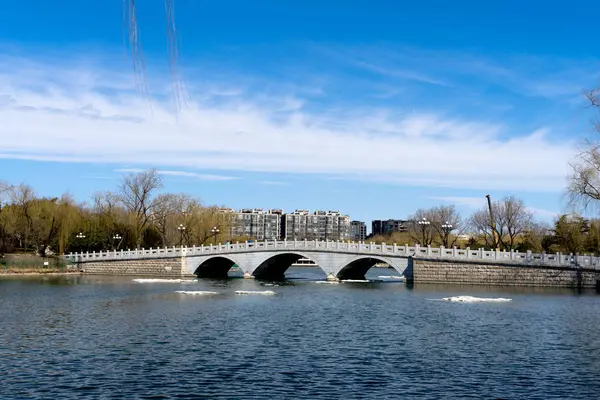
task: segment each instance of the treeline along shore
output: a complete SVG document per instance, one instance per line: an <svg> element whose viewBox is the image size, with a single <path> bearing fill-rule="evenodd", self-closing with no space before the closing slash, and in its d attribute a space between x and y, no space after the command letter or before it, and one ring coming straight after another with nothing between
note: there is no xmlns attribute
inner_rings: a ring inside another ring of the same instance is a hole
<svg viewBox="0 0 600 400"><path fill-rule="evenodd" d="M41 197L27 184L11 185L0 181L0 254L5 268L11 260L10 254L32 255L47 260L69 252L98 251L218 243L252 240L257 239L246 236L231 237L232 214L219 211L224 207L203 204L200 200L184 193L169 193L164 191L161 177L155 169L125 175L114 190L95 193L87 202L78 202L68 193L55 197ZM453 205L442 205L426 209L419 209L409 216L406 231L368 238L367 242L429 245L450 247L495 248L524 251L598 254L600 239L600 220L586 219L576 214L562 215L550 224L537 221L522 199L510 196L492 202L493 227L489 207L483 207L467 217L462 217Z"/></svg>

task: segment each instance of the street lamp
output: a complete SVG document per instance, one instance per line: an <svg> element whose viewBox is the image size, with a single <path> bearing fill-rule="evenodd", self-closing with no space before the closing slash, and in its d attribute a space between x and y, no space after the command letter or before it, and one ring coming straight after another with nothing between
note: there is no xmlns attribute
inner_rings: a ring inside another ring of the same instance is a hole
<svg viewBox="0 0 600 400"><path fill-rule="evenodd" d="M418 223L421 227L423 240L422 243L423 245L427 245L426 234L426 229L427 231L429 224L430 226L430 221L428 221L424 216L422 220L418 221Z"/></svg>
<svg viewBox="0 0 600 400"><path fill-rule="evenodd" d="M113 238L113 247L115 247L114 245L114 241L118 241L116 246L115 250L118 250L118 247L122 238L122 236L121 235L117 233L118 234L114 234L112 238Z"/></svg>
<svg viewBox="0 0 600 400"><path fill-rule="evenodd" d="M213 235L213 244L217 245L216 244L216 237L219 232L220 232L218 228L216 226L212 228L211 231Z"/></svg>
<svg viewBox="0 0 600 400"><path fill-rule="evenodd" d="M185 233L186 228L183 224L179 224L178 229L180 233L180 240L179 245L180 247L182 246L184 231Z"/></svg>
<svg viewBox="0 0 600 400"><path fill-rule="evenodd" d="M75 237L80 240L85 239L86 236L82 233L84 232L79 232L81 233L78 233ZM81 243L80 248L81 250L83 247L83 243Z"/></svg>
<svg viewBox="0 0 600 400"><path fill-rule="evenodd" d="M441 229L442 228L445 235L444 236L444 244L447 248L448 247L449 237L449 235L453 228L453 227L454 226L447 221L445 223L441 225Z"/></svg>

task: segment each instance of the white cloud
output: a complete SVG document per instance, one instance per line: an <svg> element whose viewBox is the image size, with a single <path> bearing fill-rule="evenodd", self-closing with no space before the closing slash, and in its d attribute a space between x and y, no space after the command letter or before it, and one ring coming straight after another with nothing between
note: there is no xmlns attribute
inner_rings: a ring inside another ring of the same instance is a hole
<svg viewBox="0 0 600 400"><path fill-rule="evenodd" d="M212 180L233 179L228 176L198 174L176 170L172 168L319 174L408 185L507 190L559 191L564 187L568 162L574 152L569 141L553 142L543 132L516 132L499 123L449 117L441 114L363 107L338 111L304 112L304 101L292 95L261 101L259 96L249 97L227 85L227 95L216 102L209 99L190 101L177 115L172 104L154 99L150 109L147 100L136 95L127 84L123 76L86 63L84 67L63 68L62 64L45 65L14 59L9 63L0 59L0 97L7 101L0 101L0 158L70 162L95 162L159 167L163 173ZM29 69L20 69L26 63Z"/></svg>
<svg viewBox="0 0 600 400"><path fill-rule="evenodd" d="M159 170L155 171L160 175L169 176L183 177L206 181L226 181L239 179L237 177L227 176L223 175L205 174L185 171L169 170ZM123 168L121 169L116 169L115 172L138 173L144 171L143 169L139 168Z"/></svg>
<svg viewBox="0 0 600 400"><path fill-rule="evenodd" d="M263 185L282 186L286 186L290 184L288 182L278 181L274 181L266 180L264 181L260 181L259 183Z"/></svg>

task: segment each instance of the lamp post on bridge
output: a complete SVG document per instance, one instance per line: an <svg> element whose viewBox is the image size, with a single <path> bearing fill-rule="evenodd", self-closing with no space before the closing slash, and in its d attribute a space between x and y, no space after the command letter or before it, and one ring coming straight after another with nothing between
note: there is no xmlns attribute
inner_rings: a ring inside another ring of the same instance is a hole
<svg viewBox="0 0 600 400"><path fill-rule="evenodd" d="M429 221L424 217L423 216L422 220L418 221L418 225L419 224L421 228L422 238L422 245L426 246L428 244L427 242L427 238L426 233L430 225L430 221Z"/></svg>
<svg viewBox="0 0 600 400"><path fill-rule="evenodd" d="M114 250L118 250L119 244L120 246L120 242L122 238L122 236L121 235L117 233L118 234L114 234L112 238L113 240L113 247L116 249ZM114 244L115 241L118 241L116 247Z"/></svg>
<svg viewBox="0 0 600 400"><path fill-rule="evenodd" d="M185 232L186 228L183 224L179 224L178 228L177 228L180 234L180 238L179 245L181 247L183 243L183 236Z"/></svg>
<svg viewBox="0 0 600 400"><path fill-rule="evenodd" d="M216 226L211 229L211 233L213 234L213 245L216 245L216 237L220 232L220 231Z"/></svg>
<svg viewBox="0 0 600 400"><path fill-rule="evenodd" d="M441 225L441 227L444 233L444 239L443 237L444 243L444 245L447 249L449 246L449 236L454 226L447 221L445 223Z"/></svg>
<svg viewBox="0 0 600 400"><path fill-rule="evenodd" d="M83 239L87 238L86 237L83 233L84 232L79 232L81 233L78 233L75 237L80 240L81 240L82 244L81 242L81 249L83 246ZM83 251L82 249L81 251Z"/></svg>

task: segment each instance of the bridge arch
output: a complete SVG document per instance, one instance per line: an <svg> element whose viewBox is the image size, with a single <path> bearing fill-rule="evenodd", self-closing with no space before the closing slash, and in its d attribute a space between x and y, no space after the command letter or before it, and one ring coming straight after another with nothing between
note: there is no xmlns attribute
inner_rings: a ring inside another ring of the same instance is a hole
<svg viewBox="0 0 600 400"><path fill-rule="evenodd" d="M254 270L252 275L258 279L281 280L285 277L285 273L290 266L302 258L307 258L316 263L322 270L322 268L315 258L308 255L297 252L284 252L270 256L261 262Z"/></svg>
<svg viewBox="0 0 600 400"><path fill-rule="evenodd" d="M393 260L375 255L360 255L346 262L338 267L336 277L341 280L364 280L367 272L378 263L385 263L387 264L403 275L407 265L401 265Z"/></svg>
<svg viewBox="0 0 600 400"><path fill-rule="evenodd" d="M208 258L202 262L195 269L193 273L200 278L214 278L219 279L228 277L228 271L235 265L239 265L235 259L228 255L219 255L212 257Z"/></svg>

